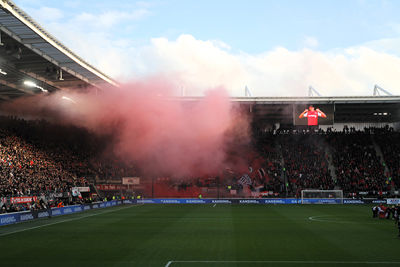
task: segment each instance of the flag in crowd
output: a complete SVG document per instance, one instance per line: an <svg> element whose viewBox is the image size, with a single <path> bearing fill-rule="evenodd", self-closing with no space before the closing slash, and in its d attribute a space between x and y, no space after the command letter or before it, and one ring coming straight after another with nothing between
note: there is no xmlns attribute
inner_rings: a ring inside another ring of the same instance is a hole
<svg viewBox="0 0 400 267"><path fill-rule="evenodd" d="M239 180L238 183L242 185L251 185L252 183L252 181L249 175L248 174L244 174Z"/></svg>
<svg viewBox="0 0 400 267"><path fill-rule="evenodd" d="M259 168L261 169L258 169L258 173L261 179L265 178L265 174L266 174L264 169L263 168Z"/></svg>

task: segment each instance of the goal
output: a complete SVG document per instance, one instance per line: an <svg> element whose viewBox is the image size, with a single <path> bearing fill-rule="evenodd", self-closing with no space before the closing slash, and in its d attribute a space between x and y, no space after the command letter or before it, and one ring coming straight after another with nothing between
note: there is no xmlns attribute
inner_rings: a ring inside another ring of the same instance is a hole
<svg viewBox="0 0 400 267"><path fill-rule="evenodd" d="M343 204L343 191L341 190L302 190L301 193L301 203L304 204Z"/></svg>

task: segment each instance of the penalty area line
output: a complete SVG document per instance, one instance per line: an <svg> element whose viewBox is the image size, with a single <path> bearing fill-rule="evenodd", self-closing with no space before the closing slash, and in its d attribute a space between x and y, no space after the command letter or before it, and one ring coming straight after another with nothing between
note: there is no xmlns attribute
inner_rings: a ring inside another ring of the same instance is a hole
<svg viewBox="0 0 400 267"><path fill-rule="evenodd" d="M173 263L202 263L207 264L212 263L216 264L221 263L240 263L263 264L267 263L274 264L383 264L381 265L388 264L400 264L400 262L380 261L303 261L299 260L287 261L272 261L274 260L266 261L233 261L235 260L229 261L219 261L215 260L215 261L211 260L207 261L188 261L178 260L174 260L172 261L168 261L165 267L169 267L173 265Z"/></svg>
<svg viewBox="0 0 400 267"><path fill-rule="evenodd" d="M44 227L58 224L66 222L73 221L77 220L94 216L104 214L121 210L138 206L141 206L145 204L140 204L138 205L134 205L126 207L121 207L123 208L109 210L93 214L85 215L87 216L82 216L75 218L68 219L55 222L41 225L33 227L26 228L14 231L2 233L0 233L0 237L10 235L12 234L26 231L40 228Z"/></svg>

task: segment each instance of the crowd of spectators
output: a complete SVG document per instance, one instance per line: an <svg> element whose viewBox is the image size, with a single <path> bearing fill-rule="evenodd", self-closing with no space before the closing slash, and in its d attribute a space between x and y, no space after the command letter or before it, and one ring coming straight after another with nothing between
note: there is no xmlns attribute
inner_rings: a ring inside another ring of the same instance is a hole
<svg viewBox="0 0 400 267"><path fill-rule="evenodd" d="M64 192L69 191L72 186L81 186L86 185L86 181L83 177L79 177L71 171L74 166L67 166L65 158L66 155L60 154L60 149L52 153L47 153L31 144L18 137L0 129L0 195L5 196L13 196L36 195L48 192Z"/></svg>
<svg viewBox="0 0 400 267"><path fill-rule="evenodd" d="M71 129L67 127L56 126L44 121L29 121L7 117L0 117L0 197L15 197L48 194L49 192L56 193L70 192L71 187L80 186L89 186L86 176L93 176L95 173L89 165L90 149L90 138L77 138L76 129Z"/></svg>
<svg viewBox="0 0 400 267"><path fill-rule="evenodd" d="M179 179L167 177L148 179L152 186L147 188L147 195L156 193L156 196L181 196L194 197L200 194L225 197L231 196L246 197L263 195L268 196L298 196L302 189L341 189L348 193L389 191L400 186L400 144L396 141L400 138L400 133L388 128L368 128L361 131L346 127L340 132L329 130L325 132L321 130L317 131L294 130L265 132L254 137L250 150L240 150L231 157L243 157L239 161L246 166L246 171L228 168L217 175ZM84 130L69 126L55 125L46 121L28 120L6 117L0 117L0 197L13 197L35 195L45 195L49 193L69 193L72 187L84 186L101 181L106 183L110 180L119 180L123 177L137 175L137 170L113 158L101 156L108 138L95 136ZM382 152L383 158L379 158L377 146ZM246 174L251 181L241 178Z"/></svg>
<svg viewBox="0 0 400 267"><path fill-rule="evenodd" d="M357 131L350 129L351 130L340 133L332 133L327 136L328 143L333 147L333 162L336 168L337 183L338 187L348 193L365 192L378 192L390 190L386 181L382 160L377 154L373 141L373 137L369 131Z"/></svg>
<svg viewBox="0 0 400 267"><path fill-rule="evenodd" d="M43 196L39 198L26 203L15 203L11 202L7 204L5 203L2 205L0 205L0 214L5 213L14 212L27 211L42 210L47 209L53 207L55 207L57 202L56 203L53 199L52 201L47 201Z"/></svg>
<svg viewBox="0 0 400 267"><path fill-rule="evenodd" d="M4 202L5 198L16 198L24 196L44 196L49 200L54 200L54 195L66 202L71 202L71 188L76 187L87 187L99 180L105 181L131 175L134 169L127 167L122 163L104 156L103 153L109 138L96 136L81 128L56 124L41 120L27 120L10 117L0 117L0 212L9 211L17 211L29 209L34 209L40 205L36 202L30 203L19 203L10 201ZM50 205L54 202L46 202Z"/></svg>
<svg viewBox="0 0 400 267"><path fill-rule="evenodd" d="M270 192L278 192L280 193L285 192L285 180L282 171L282 165L283 161L279 150L280 148L278 143L273 134L270 132L265 134L260 138L256 141L255 146L257 148L264 160L260 167L265 171L265 176L263 182L264 187L260 190Z"/></svg>
<svg viewBox="0 0 400 267"><path fill-rule="evenodd" d="M335 186L328 167L327 155L325 149L326 146L324 138L316 134L301 134L287 135L282 135L278 136L279 142L282 148L283 157L285 164L285 168L284 172L286 176L289 192L298 194L303 189L309 189L332 190Z"/></svg>
<svg viewBox="0 0 400 267"><path fill-rule="evenodd" d="M400 186L400 146L398 142L400 133L393 131L393 128L365 128L361 131L351 127L344 127L343 131L334 131L330 128L326 131L320 130L314 131L290 129L265 133L259 140L255 147L261 147L263 142L276 145L281 151L281 158L267 154L262 154L265 158L265 163L274 158L276 163L274 167L275 179L266 179L262 190L273 191L275 196L299 196L301 190L306 189L335 190L344 190L345 197L362 195L379 196L383 193L391 194L393 189L399 190ZM383 159L377 154L380 148L382 152ZM385 173L385 163L390 171ZM267 169L268 164L262 166Z"/></svg>
<svg viewBox="0 0 400 267"><path fill-rule="evenodd" d="M387 167L389 172L384 174L386 175L388 187L393 187L399 189L400 187L400 145L399 141L400 139L400 132L395 132L392 128L387 127L380 129L374 129L374 138L381 150L384 158L384 161Z"/></svg>

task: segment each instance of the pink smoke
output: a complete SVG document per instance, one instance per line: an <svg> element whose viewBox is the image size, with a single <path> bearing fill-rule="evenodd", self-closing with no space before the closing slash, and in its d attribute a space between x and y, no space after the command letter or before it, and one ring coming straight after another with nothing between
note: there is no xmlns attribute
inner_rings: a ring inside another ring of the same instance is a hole
<svg viewBox="0 0 400 267"><path fill-rule="evenodd" d="M16 115L37 117L87 128L97 134L112 134L116 140L112 148L115 157L128 163L135 163L145 173L151 175L166 175L174 177L197 177L203 175L220 173L230 165L227 146L231 149L233 144L238 141L248 141L248 120L239 109L232 104L226 91L222 89L209 90L204 97L195 101L183 100L173 96L174 87L163 80L154 79L148 81L132 83L123 85L119 88L105 88L99 95L93 90L84 93L68 92L58 92L48 95L44 95L22 98L10 103L6 103L1 109Z"/></svg>

